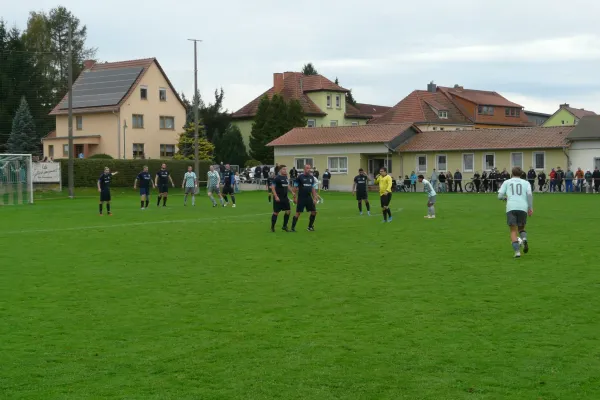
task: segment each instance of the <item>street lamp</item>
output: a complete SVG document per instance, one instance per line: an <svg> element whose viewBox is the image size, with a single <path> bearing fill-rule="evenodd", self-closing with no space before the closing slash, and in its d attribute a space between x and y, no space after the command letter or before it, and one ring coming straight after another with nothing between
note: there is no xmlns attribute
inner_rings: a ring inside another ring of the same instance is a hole
<svg viewBox="0 0 600 400"><path fill-rule="evenodd" d="M128 126L127 125L126 119L124 119L123 130L123 158L125 161L126 157L126 130Z"/></svg>

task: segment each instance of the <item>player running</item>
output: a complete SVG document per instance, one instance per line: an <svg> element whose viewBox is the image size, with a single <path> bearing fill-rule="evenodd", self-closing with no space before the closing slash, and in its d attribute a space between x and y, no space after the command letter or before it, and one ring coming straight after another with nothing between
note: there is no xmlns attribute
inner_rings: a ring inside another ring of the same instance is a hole
<svg viewBox="0 0 600 400"><path fill-rule="evenodd" d="M149 206L150 188L151 183L154 189L156 187L148 171L148 167L144 165L143 171L138 174L134 183L134 190L136 190L138 182L140 183L141 210L145 210Z"/></svg>
<svg viewBox="0 0 600 400"><path fill-rule="evenodd" d="M224 203L223 198L220 191L220 177L219 172L214 169L214 166L211 165L207 174L207 188L208 196L212 203L214 208L218 206L214 198L213 193L218 194L221 205L224 207Z"/></svg>
<svg viewBox="0 0 600 400"><path fill-rule="evenodd" d="M425 179L423 175L418 175L418 181L424 185L424 190L428 195L428 201L427 205L428 209L428 215L423 218L430 219L435 219L435 213L436 193L434 189L432 184L426 179Z"/></svg>
<svg viewBox="0 0 600 400"><path fill-rule="evenodd" d="M387 174L387 170L384 166L380 170L380 174L376 177L375 184L379 184L379 190L381 206L384 220L382 222L392 222L392 215L389 206L391 201L392 193L392 181L391 177Z"/></svg>
<svg viewBox="0 0 600 400"><path fill-rule="evenodd" d="M184 174L184 178L182 183L182 187L185 191L184 206L187 206L187 202L188 194L191 194L192 198L192 206L195 206L195 199L196 191L198 184L196 173L192 171L192 166L188 166L188 171Z"/></svg>
<svg viewBox="0 0 600 400"><path fill-rule="evenodd" d="M111 173L109 168L105 167L103 172L100 176L97 183L98 190L100 194L99 211L100 216L104 215L103 214L103 204L106 203L106 207L108 215L112 216L110 205L111 199L110 186L113 176L117 174L118 172Z"/></svg>
<svg viewBox="0 0 600 400"><path fill-rule="evenodd" d="M303 173L298 176L293 185L293 197L296 204L296 213L293 219L291 232L296 232L295 227L298 221L300 214L304 212L305 209L311 213L309 221L308 231L314 231L314 224L317 212L315 205L316 205L318 196L315 189L315 179L311 174L311 165L305 165Z"/></svg>
<svg viewBox="0 0 600 400"><path fill-rule="evenodd" d="M533 198L531 185L525 180L521 179L522 170L519 166L512 169L512 178L503 183L498 193L498 199L507 201L506 209L507 221L510 228L510 235L515 258L521 257L520 248L522 243L524 253L528 253L529 249L527 235L525 230L528 214L530 217L533 213Z"/></svg>
<svg viewBox="0 0 600 400"><path fill-rule="evenodd" d="M224 183L222 192L223 196L225 202L224 207L228 205L228 195L230 195L232 200L232 207L234 208L236 207L236 203L234 191L235 179L235 173L230 169L230 164L225 164L225 170L223 174Z"/></svg>
<svg viewBox="0 0 600 400"><path fill-rule="evenodd" d="M354 182L352 192L353 195L356 195L356 199L358 203L358 208L361 216L363 214L362 204L364 200L364 202L369 216L371 215L370 210L370 204L368 198L368 178L363 168L359 168L359 174L354 178Z"/></svg>
<svg viewBox="0 0 600 400"><path fill-rule="evenodd" d="M162 197L163 200L163 207L166 207L169 186L168 185L169 181L173 187L175 187L174 183L169 172L166 168L166 164L163 163L161 166L161 170L157 172L155 179L155 184L159 189L159 194L157 204L157 206L160 206L160 201Z"/></svg>
<svg viewBox="0 0 600 400"><path fill-rule="evenodd" d="M288 232L288 226L291 210L288 194L289 183L287 173L287 169L285 165L279 166L278 175L273 180L271 186L271 190L273 197L273 213L271 221L271 231L275 233L275 227L279 213L283 210L285 212L282 230Z"/></svg>

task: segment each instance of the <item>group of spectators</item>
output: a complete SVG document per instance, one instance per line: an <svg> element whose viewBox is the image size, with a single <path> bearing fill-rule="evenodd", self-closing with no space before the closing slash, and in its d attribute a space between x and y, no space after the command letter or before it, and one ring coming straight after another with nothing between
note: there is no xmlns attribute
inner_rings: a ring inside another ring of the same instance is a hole
<svg viewBox="0 0 600 400"><path fill-rule="evenodd" d="M597 166L592 173L589 169L585 173L580 167L574 172L568 167L565 173L559 165L556 169L552 168L548 176L542 171L538 175L532 167L528 172L526 177L530 184L535 189L536 178L539 191L544 191L545 185L549 184L548 192L563 192L563 184L567 193L580 192L598 192L600 187L600 171Z"/></svg>

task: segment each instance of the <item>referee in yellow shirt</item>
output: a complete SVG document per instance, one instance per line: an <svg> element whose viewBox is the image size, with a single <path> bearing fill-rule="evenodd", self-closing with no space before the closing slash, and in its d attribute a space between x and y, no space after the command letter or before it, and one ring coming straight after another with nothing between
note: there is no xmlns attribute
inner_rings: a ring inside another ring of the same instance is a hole
<svg viewBox="0 0 600 400"><path fill-rule="evenodd" d="M387 168L380 168L380 174L376 178L375 183L379 185L379 191L384 222L392 222L392 216L389 207L391 201L392 193L392 179L387 173Z"/></svg>

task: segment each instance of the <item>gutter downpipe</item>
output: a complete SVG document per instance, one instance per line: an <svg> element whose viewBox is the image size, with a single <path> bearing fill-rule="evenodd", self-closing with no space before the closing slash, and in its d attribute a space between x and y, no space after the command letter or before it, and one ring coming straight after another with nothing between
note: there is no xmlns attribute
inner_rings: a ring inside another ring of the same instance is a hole
<svg viewBox="0 0 600 400"><path fill-rule="evenodd" d="M567 159L567 168L570 168L571 164L570 156L569 155L567 151L568 146L563 146L562 150L565 155Z"/></svg>
<svg viewBox="0 0 600 400"><path fill-rule="evenodd" d="M117 119L117 147L118 145L117 154L117 159L120 159L121 157L121 148L120 144L121 144L120 138L121 134L120 129L121 129L120 124L120 113L118 114L115 113L115 110L112 111L112 112L115 116Z"/></svg>

